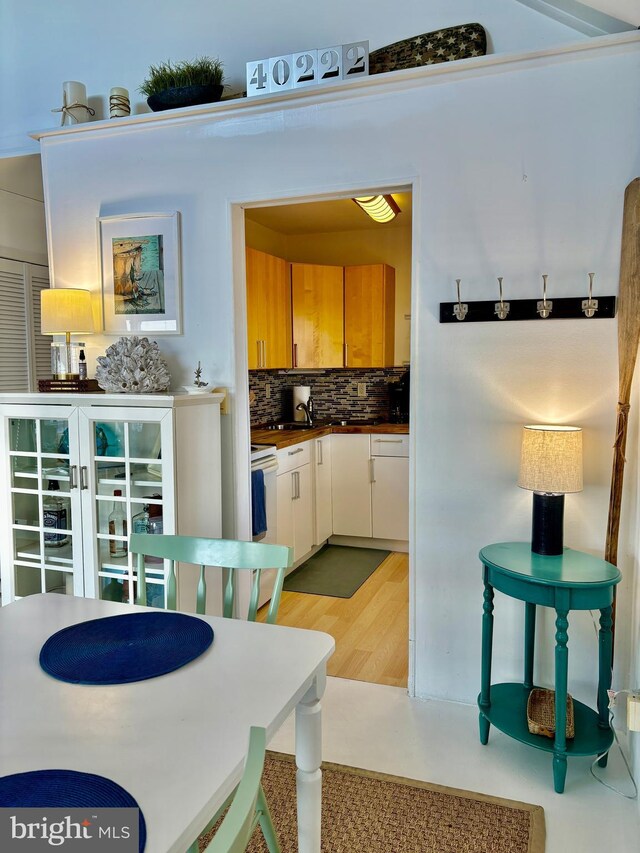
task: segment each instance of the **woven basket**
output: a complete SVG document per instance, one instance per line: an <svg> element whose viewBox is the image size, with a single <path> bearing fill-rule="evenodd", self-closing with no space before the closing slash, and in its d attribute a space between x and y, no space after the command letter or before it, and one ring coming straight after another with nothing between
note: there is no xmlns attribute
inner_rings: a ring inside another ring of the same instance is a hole
<svg viewBox="0 0 640 853"><path fill-rule="evenodd" d="M528 729L530 733L540 735L550 738L555 738L555 691L541 688L534 688L529 695L527 705L527 715ZM575 735L573 698L567 693L566 716L566 739L572 739Z"/></svg>

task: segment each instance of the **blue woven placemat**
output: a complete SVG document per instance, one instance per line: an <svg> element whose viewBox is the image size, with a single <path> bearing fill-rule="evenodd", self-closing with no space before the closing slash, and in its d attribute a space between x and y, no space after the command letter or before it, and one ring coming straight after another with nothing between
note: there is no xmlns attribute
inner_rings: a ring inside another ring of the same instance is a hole
<svg viewBox="0 0 640 853"><path fill-rule="evenodd" d="M139 808L138 803L128 792L115 782L98 775L76 771L55 769L27 772L0 777L0 807L13 808L88 808ZM146 842L146 824L141 810L139 810L139 849L140 853L144 850Z"/></svg>
<svg viewBox="0 0 640 853"><path fill-rule="evenodd" d="M106 685L135 682L166 674L183 666L199 656L212 644L214 634L210 625L201 619L180 613L168 613L163 611L120 615L82 622L63 629L52 635L44 644L40 653L40 664L44 671L62 681L79 684Z"/></svg>

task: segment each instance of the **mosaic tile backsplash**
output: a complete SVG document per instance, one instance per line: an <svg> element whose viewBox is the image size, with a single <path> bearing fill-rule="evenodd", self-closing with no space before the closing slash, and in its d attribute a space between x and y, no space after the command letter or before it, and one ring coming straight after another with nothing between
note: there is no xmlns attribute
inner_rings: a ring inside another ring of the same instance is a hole
<svg viewBox="0 0 640 853"><path fill-rule="evenodd" d="M369 419L376 418L387 419L389 414L389 401L388 384L399 380L407 370L407 366L375 369L327 369L322 372L289 374L274 370L249 370L250 412L252 426L275 421L293 421L292 406L292 389L294 385L310 386L315 408L315 416L317 420L336 419ZM366 383L366 397L358 397L358 383Z"/></svg>

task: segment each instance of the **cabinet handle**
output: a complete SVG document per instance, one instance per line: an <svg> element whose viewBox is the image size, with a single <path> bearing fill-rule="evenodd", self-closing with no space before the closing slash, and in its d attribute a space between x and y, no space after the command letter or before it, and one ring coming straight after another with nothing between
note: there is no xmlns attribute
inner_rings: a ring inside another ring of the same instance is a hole
<svg viewBox="0 0 640 853"><path fill-rule="evenodd" d="M317 441L317 445L319 453L318 456L318 463L317 461L318 466L323 465L323 444L321 439L320 439L318 440Z"/></svg>
<svg viewBox="0 0 640 853"><path fill-rule="evenodd" d="M300 447L292 451L288 451L288 454L289 456L297 454L303 452L303 448Z"/></svg>
<svg viewBox="0 0 640 853"><path fill-rule="evenodd" d="M80 471L80 486L81 490L88 489L87 478L87 466L81 466Z"/></svg>
<svg viewBox="0 0 640 853"><path fill-rule="evenodd" d="M71 490L77 488L76 475L77 471L77 467L78 466L74 465L69 467L69 489Z"/></svg>
<svg viewBox="0 0 640 853"><path fill-rule="evenodd" d="M294 472L296 476L296 499L300 499L300 473L301 472L298 471Z"/></svg>
<svg viewBox="0 0 640 853"><path fill-rule="evenodd" d="M260 340L256 340L257 350L257 367L259 368L263 367L262 366L261 341Z"/></svg>
<svg viewBox="0 0 640 853"><path fill-rule="evenodd" d="M293 366L295 369L298 365L297 347L297 343L294 343L293 348Z"/></svg>
<svg viewBox="0 0 640 853"><path fill-rule="evenodd" d="M348 343L345 342L344 347L344 355L345 367L348 367Z"/></svg>
<svg viewBox="0 0 640 853"><path fill-rule="evenodd" d="M401 443L404 441L401 439L375 439L374 442L377 443Z"/></svg>
<svg viewBox="0 0 640 853"><path fill-rule="evenodd" d="M371 484L376 482L375 477L375 462L374 458L370 458L370 480Z"/></svg>
<svg viewBox="0 0 640 853"><path fill-rule="evenodd" d="M300 498L299 487L299 472L295 471L291 473L292 479L292 500L296 500Z"/></svg>
<svg viewBox="0 0 640 853"><path fill-rule="evenodd" d="M263 369L267 367L266 363L267 359L266 350L266 341L264 340L262 341L263 357L263 365L262 363Z"/></svg>

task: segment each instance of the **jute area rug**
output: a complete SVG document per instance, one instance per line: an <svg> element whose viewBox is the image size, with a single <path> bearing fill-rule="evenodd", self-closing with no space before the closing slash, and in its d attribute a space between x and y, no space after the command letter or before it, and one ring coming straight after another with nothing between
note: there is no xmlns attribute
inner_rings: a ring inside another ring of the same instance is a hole
<svg viewBox="0 0 640 853"><path fill-rule="evenodd" d="M543 807L329 763L323 764L322 853L543 853L546 840ZM283 853L297 853L295 766L292 756L268 751L263 778L263 785ZM268 853L258 827L247 850L251 853ZM200 839L200 850L204 849L214 830Z"/></svg>

